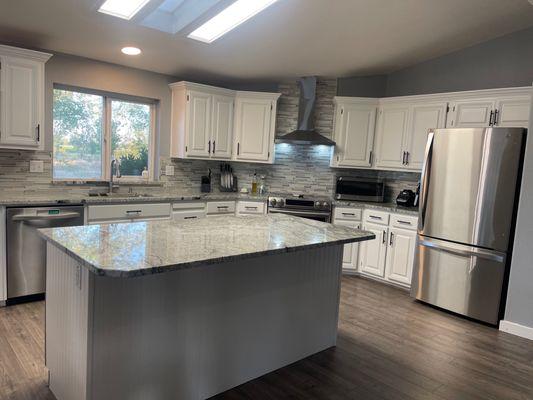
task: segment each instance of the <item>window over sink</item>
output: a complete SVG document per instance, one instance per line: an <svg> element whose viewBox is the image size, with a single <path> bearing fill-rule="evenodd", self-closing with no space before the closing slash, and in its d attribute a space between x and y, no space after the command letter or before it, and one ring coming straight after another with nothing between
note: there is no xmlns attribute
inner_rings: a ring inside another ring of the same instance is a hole
<svg viewBox="0 0 533 400"><path fill-rule="evenodd" d="M53 179L59 181L101 181L110 179L110 168L111 160L115 159L119 161L121 176L120 180L133 181L149 180L154 178L154 135L156 101L133 98L127 96L103 94L82 89L74 89L58 86L53 89Z"/></svg>

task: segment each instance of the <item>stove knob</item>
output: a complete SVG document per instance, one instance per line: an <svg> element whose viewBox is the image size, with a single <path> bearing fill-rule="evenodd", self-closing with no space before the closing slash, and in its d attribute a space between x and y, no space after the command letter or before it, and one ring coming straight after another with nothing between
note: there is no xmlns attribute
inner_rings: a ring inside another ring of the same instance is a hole
<svg viewBox="0 0 533 400"><path fill-rule="evenodd" d="M276 206L277 202L278 201L274 198L270 200L270 205L274 207Z"/></svg>
<svg viewBox="0 0 533 400"><path fill-rule="evenodd" d="M321 208L321 203L318 201L316 201L315 204L315 208Z"/></svg>
<svg viewBox="0 0 533 400"><path fill-rule="evenodd" d="M323 202L322 205L323 208L328 209L329 207L329 203L327 202Z"/></svg>
<svg viewBox="0 0 533 400"><path fill-rule="evenodd" d="M285 203L284 199L279 199L279 206L282 207L283 207Z"/></svg>

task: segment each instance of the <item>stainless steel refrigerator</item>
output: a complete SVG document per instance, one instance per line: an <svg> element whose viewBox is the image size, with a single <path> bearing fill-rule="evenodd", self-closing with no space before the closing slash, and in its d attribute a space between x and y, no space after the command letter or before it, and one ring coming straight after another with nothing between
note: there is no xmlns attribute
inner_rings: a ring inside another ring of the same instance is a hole
<svg viewBox="0 0 533 400"><path fill-rule="evenodd" d="M411 295L417 299L466 316L492 324L498 323L510 251L519 180L521 168L522 151L525 141L526 130L521 128L470 128L466 129L437 129L429 133L421 181L419 223L411 290Z"/></svg>

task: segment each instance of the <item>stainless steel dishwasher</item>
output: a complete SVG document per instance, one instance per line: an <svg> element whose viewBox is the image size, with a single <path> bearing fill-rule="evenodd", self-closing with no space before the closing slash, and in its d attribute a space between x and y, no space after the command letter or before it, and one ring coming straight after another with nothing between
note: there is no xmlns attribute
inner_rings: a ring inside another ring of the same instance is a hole
<svg viewBox="0 0 533 400"><path fill-rule="evenodd" d="M84 225L84 206L65 206L57 207L51 206L49 207L25 208L7 208L6 220L7 246L7 290L8 304L24 300L30 300L34 298L42 298L45 291L46 265L46 243L38 234L36 229L54 227Z"/></svg>

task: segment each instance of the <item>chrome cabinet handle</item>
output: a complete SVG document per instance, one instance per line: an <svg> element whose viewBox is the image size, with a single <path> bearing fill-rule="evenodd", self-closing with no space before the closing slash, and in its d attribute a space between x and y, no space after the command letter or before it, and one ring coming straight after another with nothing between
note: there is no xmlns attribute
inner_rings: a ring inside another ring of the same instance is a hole
<svg viewBox="0 0 533 400"><path fill-rule="evenodd" d="M217 209L226 209L229 207L227 206L217 206Z"/></svg>
<svg viewBox="0 0 533 400"><path fill-rule="evenodd" d="M36 128L37 134L37 142L41 141L40 140L40 124L38 124Z"/></svg>
<svg viewBox="0 0 533 400"><path fill-rule="evenodd" d="M406 152L405 165L408 165L409 163L409 158L410 154L407 150Z"/></svg>
<svg viewBox="0 0 533 400"><path fill-rule="evenodd" d="M184 217L184 219L196 219L199 217L195 216L187 216L189 217Z"/></svg>
<svg viewBox="0 0 533 400"><path fill-rule="evenodd" d="M386 238L387 234L385 230L383 230L382 243L385 244L386 242Z"/></svg>
<svg viewBox="0 0 533 400"><path fill-rule="evenodd" d="M499 110L496 109L494 112L493 126L497 125L498 123L498 118Z"/></svg>
<svg viewBox="0 0 533 400"><path fill-rule="evenodd" d="M489 120L489 126L493 126L493 118L494 112L495 111L491 110Z"/></svg>
<svg viewBox="0 0 533 400"><path fill-rule="evenodd" d="M259 208L256 206L255 207L249 206L245 206L245 209L249 209L256 210Z"/></svg>
<svg viewBox="0 0 533 400"><path fill-rule="evenodd" d="M407 164L406 163L406 153L407 152L403 151L402 162L403 165Z"/></svg>
<svg viewBox="0 0 533 400"><path fill-rule="evenodd" d="M393 244L393 232L390 232L390 234L389 245L392 246Z"/></svg>
<svg viewBox="0 0 533 400"><path fill-rule="evenodd" d="M237 155L241 154L240 153L240 143L238 143L237 148Z"/></svg>
<svg viewBox="0 0 533 400"><path fill-rule="evenodd" d="M215 154L215 151L216 141L213 141L213 154Z"/></svg>
<svg viewBox="0 0 533 400"><path fill-rule="evenodd" d="M354 213L350 213L342 212L342 215L349 216L355 216L355 214Z"/></svg>
<svg viewBox="0 0 533 400"><path fill-rule="evenodd" d="M372 149L369 153L369 163L371 166L373 159L373 153Z"/></svg>
<svg viewBox="0 0 533 400"><path fill-rule="evenodd" d="M411 222L399 220L396 221L400 224L408 225L411 225Z"/></svg>
<svg viewBox="0 0 533 400"><path fill-rule="evenodd" d="M211 141L209 141L208 144L208 152L210 155L211 151Z"/></svg>
<svg viewBox="0 0 533 400"><path fill-rule="evenodd" d="M379 216L369 215L370 218L375 219L382 220L382 217Z"/></svg>
<svg viewBox="0 0 533 400"><path fill-rule="evenodd" d="M141 214L142 212L142 210L128 210L127 209L126 214Z"/></svg>

